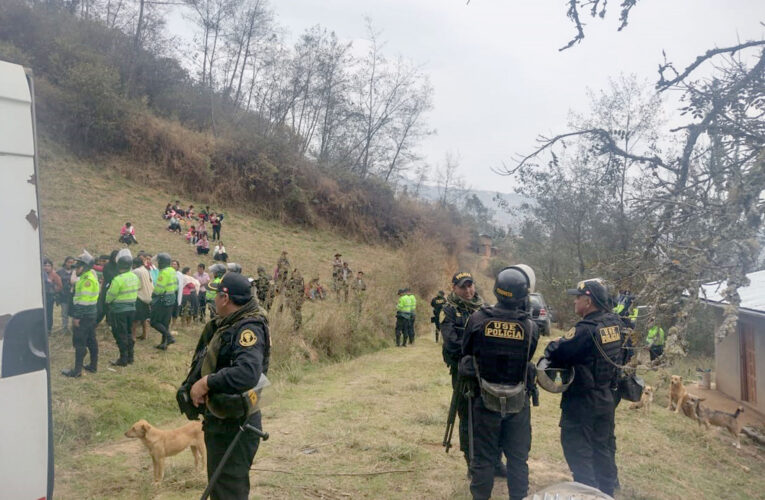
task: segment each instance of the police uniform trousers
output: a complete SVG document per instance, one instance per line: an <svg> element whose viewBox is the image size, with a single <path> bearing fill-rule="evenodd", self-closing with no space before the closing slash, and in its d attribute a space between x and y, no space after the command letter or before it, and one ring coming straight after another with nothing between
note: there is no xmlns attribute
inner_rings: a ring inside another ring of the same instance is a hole
<svg viewBox="0 0 765 500"><path fill-rule="evenodd" d="M126 311L122 312L112 312L110 315L110 324L112 332L120 353L119 361L129 362L133 362L134 341L132 337L132 325L135 315L135 311Z"/></svg>
<svg viewBox="0 0 765 500"><path fill-rule="evenodd" d="M564 404L560 422L561 432L561 443L565 457L575 481L594 487L609 495L613 495L617 478L617 468L615 462L615 435L614 408L597 409L587 404L585 397Z"/></svg>
<svg viewBox="0 0 765 500"><path fill-rule="evenodd" d="M457 391L457 414L459 418L459 423L458 428L460 444L460 449L464 454L469 467L469 438L468 415L468 406L467 399L459 386L460 379L457 365L450 365L450 371L453 391Z"/></svg>
<svg viewBox="0 0 765 500"><path fill-rule="evenodd" d="M99 350L95 332L96 322L96 318L83 318L79 320L79 326L74 326L72 339L75 352L75 364L74 371L79 374L83 365L83 361L87 353L90 352L90 368L97 369Z"/></svg>
<svg viewBox="0 0 765 500"><path fill-rule="evenodd" d="M415 333L414 325L415 321L415 317L413 317L408 320L406 328L406 334L408 337L410 345L414 343Z"/></svg>
<svg viewBox="0 0 765 500"><path fill-rule="evenodd" d="M167 344L172 337L170 333L169 326L175 306L175 304L167 305L156 303L151 306L151 320L150 322L151 326L162 334L162 343Z"/></svg>
<svg viewBox="0 0 765 500"><path fill-rule="evenodd" d="M255 455L259 446L260 438L249 431L244 431L224 466L222 472L212 490L211 495L212 500L247 500L250 488L249 472ZM209 481L220 463L229 445L239 431L239 421L230 419L223 420L206 416L203 426L205 443L207 448L207 472ZM259 429L261 428L261 412L257 412L249 417L248 423Z"/></svg>
<svg viewBox="0 0 765 500"><path fill-rule="evenodd" d="M496 464L501 460L501 452L507 457L507 483L510 500L523 499L528 493L528 467L527 462L531 444L531 428L529 403L527 398L524 407L519 413L502 416L499 412L491 411L485 407L481 398L477 397L473 402L473 423L474 457L471 467L472 476L470 490L474 499L487 499L491 497Z"/></svg>
<svg viewBox="0 0 765 500"><path fill-rule="evenodd" d="M403 336L403 345L406 345L406 340L408 335L407 330L407 325L410 319L397 315L396 318L395 332L396 344L397 346L401 345L401 341Z"/></svg>

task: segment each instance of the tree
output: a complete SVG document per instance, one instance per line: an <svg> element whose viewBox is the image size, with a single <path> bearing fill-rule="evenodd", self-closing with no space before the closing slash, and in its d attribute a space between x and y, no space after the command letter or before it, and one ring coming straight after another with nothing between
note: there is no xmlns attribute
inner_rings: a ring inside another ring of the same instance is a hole
<svg viewBox="0 0 765 500"><path fill-rule="evenodd" d="M520 159L515 167L503 170L506 176L527 169L535 170L534 160L544 153L554 151L574 139L584 140L595 154L616 156L632 163L638 171L635 176L642 181L635 189L634 213L639 214L641 222L638 239L616 266L601 261L601 267L639 293L641 303L653 306L653 314L671 315L678 322L669 331L673 346L682 351L684 325L697 299L696 292L704 282L721 281L727 284L723 296L729 304L717 334L721 340L737 325L738 287L747 285L746 273L754 269L759 249L757 238L765 208L761 200L765 187L765 103L765 41L751 41L729 47L710 50L681 71L666 61L661 65L657 91L680 90L685 104L682 110L689 120L686 124L671 130L677 138L677 148L648 147L635 152L624 150L621 132L599 127L584 128L540 140L541 144L533 153ZM711 76L699 77L695 72L705 63L716 64ZM681 299L688 290L690 298Z"/></svg>

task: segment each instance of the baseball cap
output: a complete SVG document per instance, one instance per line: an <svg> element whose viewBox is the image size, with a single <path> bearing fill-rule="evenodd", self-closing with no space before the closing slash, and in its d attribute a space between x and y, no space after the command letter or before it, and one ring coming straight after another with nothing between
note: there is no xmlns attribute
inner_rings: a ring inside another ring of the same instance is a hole
<svg viewBox="0 0 765 500"><path fill-rule="evenodd" d="M227 293L229 296L244 300L251 298L252 294L250 282L247 277L239 273L231 272L227 272L219 283L209 283L207 286L214 291Z"/></svg>
<svg viewBox="0 0 765 500"><path fill-rule="evenodd" d="M452 280L453 285L459 286L463 286L467 282L474 282L472 274L466 271L459 271L453 275Z"/></svg>
<svg viewBox="0 0 765 500"><path fill-rule="evenodd" d="M588 296L592 298L597 305L605 308L607 303L608 295L605 284L601 278L594 278L580 281L575 289L569 289L565 292L569 295L582 296Z"/></svg>

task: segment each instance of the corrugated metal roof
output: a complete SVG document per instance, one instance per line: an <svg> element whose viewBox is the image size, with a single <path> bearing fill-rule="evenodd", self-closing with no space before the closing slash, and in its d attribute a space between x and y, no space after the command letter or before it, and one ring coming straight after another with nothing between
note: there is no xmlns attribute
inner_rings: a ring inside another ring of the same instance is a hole
<svg viewBox="0 0 765 500"><path fill-rule="evenodd" d="M746 274L750 281L750 285L737 289L741 299L740 307L757 311L765 312L765 270ZM703 285L698 297L714 302L724 303L722 294L726 286L726 282L717 282Z"/></svg>

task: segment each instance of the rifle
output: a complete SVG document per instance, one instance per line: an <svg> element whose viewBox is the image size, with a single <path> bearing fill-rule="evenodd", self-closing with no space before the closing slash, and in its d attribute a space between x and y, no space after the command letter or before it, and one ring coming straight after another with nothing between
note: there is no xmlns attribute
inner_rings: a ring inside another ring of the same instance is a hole
<svg viewBox="0 0 765 500"><path fill-rule="evenodd" d="M446 454L448 453L451 446L451 442L457 413L458 397L459 390L461 387L460 383L457 388L458 389L453 390L448 414L446 428L442 445L445 447Z"/></svg>
<svg viewBox="0 0 765 500"><path fill-rule="evenodd" d="M532 403L534 407L539 407L539 391L536 382L536 367L533 362L528 362L527 367L527 391L530 395L532 399Z"/></svg>
<svg viewBox="0 0 765 500"><path fill-rule="evenodd" d="M269 434L257 428L250 424L245 423L241 426L239 431L227 448L219 464L211 477L209 482L200 499L201 500L208 500L214 486L217 482L234 448L244 432L248 431L252 432L265 441L269 439Z"/></svg>

